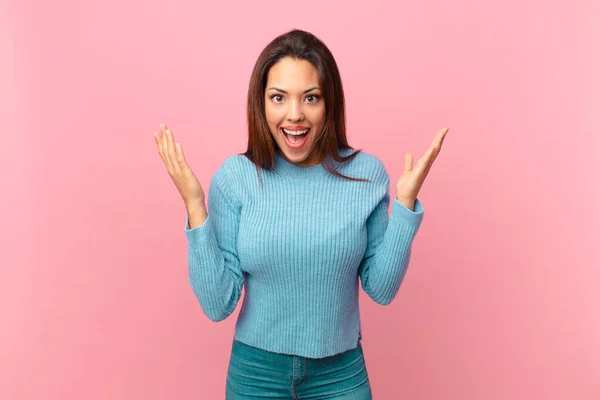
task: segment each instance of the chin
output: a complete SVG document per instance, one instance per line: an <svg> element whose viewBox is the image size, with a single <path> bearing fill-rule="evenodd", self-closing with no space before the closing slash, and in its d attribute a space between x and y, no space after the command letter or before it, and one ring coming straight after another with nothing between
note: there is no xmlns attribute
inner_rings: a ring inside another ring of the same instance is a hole
<svg viewBox="0 0 600 400"><path fill-rule="evenodd" d="M290 161L296 163L301 163L307 161L308 157L309 154L305 153L300 154L294 153L292 153L287 150L283 150L283 152L286 158Z"/></svg>
<svg viewBox="0 0 600 400"><path fill-rule="evenodd" d="M297 153L292 153L288 151L284 150L283 152L288 161L289 161L300 166L313 166L318 164L318 161L311 161L311 157L312 151L303 152L299 154Z"/></svg>
<svg viewBox="0 0 600 400"><path fill-rule="evenodd" d="M284 153L289 160L296 162L302 162L307 160L309 156L310 152L294 153L289 151L288 149L284 150Z"/></svg>

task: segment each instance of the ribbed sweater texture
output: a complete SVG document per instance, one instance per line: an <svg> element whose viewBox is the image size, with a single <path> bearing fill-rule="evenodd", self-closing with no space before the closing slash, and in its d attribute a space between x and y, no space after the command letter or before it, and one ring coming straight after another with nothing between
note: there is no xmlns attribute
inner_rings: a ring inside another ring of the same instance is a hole
<svg viewBox="0 0 600 400"><path fill-rule="evenodd" d="M205 315L213 321L221 321L232 313L245 292L235 327L234 338L246 344L273 352L313 358L327 357L355 348L362 337L359 303L359 286L374 301L382 305L390 304L397 294L409 265L412 244L423 218L424 207L417 198L412 212L394 198L390 215L390 179L382 160L364 151L347 163L333 162L339 172L347 176L372 179L372 182L349 181L332 175L321 164L302 168L277 155L275 168L271 170L261 169L262 187L255 166L246 156L237 154L226 158L211 178L207 200L208 216L203 225L190 229L187 215L185 229L188 246L188 281ZM339 154L349 154L352 150L344 149Z"/></svg>

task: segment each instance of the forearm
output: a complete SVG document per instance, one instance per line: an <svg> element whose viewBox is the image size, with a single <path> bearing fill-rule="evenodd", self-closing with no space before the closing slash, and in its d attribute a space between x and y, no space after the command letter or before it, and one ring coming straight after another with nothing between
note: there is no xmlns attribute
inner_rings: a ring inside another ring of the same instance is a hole
<svg viewBox="0 0 600 400"><path fill-rule="evenodd" d="M402 226L391 220L384 241L378 246L377 251L370 259L364 261L362 278L364 291L376 302L383 305L390 304L398 292L408 268L411 256L411 250L412 244L416 231L414 227L406 226Z"/></svg>
<svg viewBox="0 0 600 400"><path fill-rule="evenodd" d="M239 261L227 255L223 255L215 241L208 239L204 247L188 246L188 281L205 314L213 321L217 322L226 318L233 312L240 297L244 279L238 267Z"/></svg>
<svg viewBox="0 0 600 400"><path fill-rule="evenodd" d="M369 232L373 238L382 238L369 246L361 265L360 274L364 290L373 300L382 305L389 304L396 295L403 280L410 261L412 243L421 223L424 209L420 201L414 200L414 210L410 210L407 206L399 201L394 202L389 220L385 224L381 221L387 218L387 207L383 207L378 213L373 215L374 219L370 220Z"/></svg>
<svg viewBox="0 0 600 400"><path fill-rule="evenodd" d="M204 312L211 320L216 322L224 319L232 313L240 297L244 279L239 260L236 254L228 250L229 246L235 239L229 232L237 222L232 225L226 223L216 224L207 216L203 224L195 228L186 229L188 244L188 280ZM219 215L217 210L211 216ZM190 222L188 216L188 225L194 225ZM220 242L217 236L221 237Z"/></svg>
<svg viewBox="0 0 600 400"><path fill-rule="evenodd" d="M237 199L232 188L233 183L226 174L224 168L219 168L211 180L210 188L207 199L192 199L184 202L187 210L187 225L185 230L188 243L188 266L189 282L205 314L213 321L219 321L225 318L233 312L240 297L244 282L244 277L240 261L237 254L237 239L241 209L241 204Z"/></svg>

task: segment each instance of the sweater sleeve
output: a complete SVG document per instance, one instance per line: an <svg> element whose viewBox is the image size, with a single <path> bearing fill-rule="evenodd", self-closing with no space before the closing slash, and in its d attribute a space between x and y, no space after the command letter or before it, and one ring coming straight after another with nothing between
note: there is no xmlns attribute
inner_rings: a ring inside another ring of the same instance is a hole
<svg viewBox="0 0 600 400"><path fill-rule="evenodd" d="M416 199L413 212L395 199L393 203L390 217L388 219L388 210L390 201L389 188L390 179L384 168L381 174L381 182L378 186L379 194L379 201L367 220L367 245L363 259L359 267L359 274L363 290L377 303L383 305L389 305L395 297L405 276L410 259L412 243L422 221L424 209L420 201Z"/></svg>
<svg viewBox="0 0 600 400"><path fill-rule="evenodd" d="M209 188L208 203L208 216L203 225L190 229L187 214L185 230L188 244L188 280L199 302L204 313L213 321L218 322L228 317L234 310L239 300L244 282L244 276L241 269L236 246L241 208L241 204L236 199L233 189L234 185L222 165L212 177Z"/></svg>

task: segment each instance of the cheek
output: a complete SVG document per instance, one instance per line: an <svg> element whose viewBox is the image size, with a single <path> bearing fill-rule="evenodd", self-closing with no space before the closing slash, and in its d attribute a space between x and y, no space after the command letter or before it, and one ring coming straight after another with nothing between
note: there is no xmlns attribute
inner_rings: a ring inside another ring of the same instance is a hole
<svg viewBox="0 0 600 400"><path fill-rule="evenodd" d="M276 132L278 128L277 127L279 123L278 120L277 115L274 113L267 107L265 110L266 121L269 128L272 137L273 136L276 140L277 138Z"/></svg>
<svg viewBox="0 0 600 400"><path fill-rule="evenodd" d="M311 119L315 125L319 125L324 123L325 119L325 110L323 106L323 108L316 110L315 109L313 113L311 113Z"/></svg>
<svg viewBox="0 0 600 400"><path fill-rule="evenodd" d="M277 124L280 118L279 117L278 111L272 108L274 107L266 106L265 109L265 113L267 121L270 125L272 125Z"/></svg>

